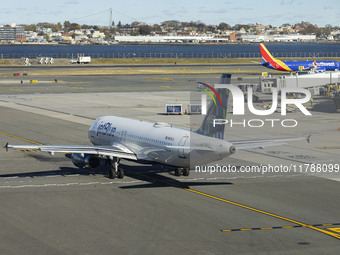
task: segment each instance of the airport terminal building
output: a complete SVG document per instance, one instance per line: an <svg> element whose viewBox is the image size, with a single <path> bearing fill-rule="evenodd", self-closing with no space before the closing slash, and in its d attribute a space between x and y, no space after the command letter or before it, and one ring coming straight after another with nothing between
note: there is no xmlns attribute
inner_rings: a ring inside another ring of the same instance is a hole
<svg viewBox="0 0 340 255"><path fill-rule="evenodd" d="M24 31L24 27L18 26L17 27L14 23L13 25L5 26L0 27L0 41L23 41L24 39L25 34Z"/></svg>

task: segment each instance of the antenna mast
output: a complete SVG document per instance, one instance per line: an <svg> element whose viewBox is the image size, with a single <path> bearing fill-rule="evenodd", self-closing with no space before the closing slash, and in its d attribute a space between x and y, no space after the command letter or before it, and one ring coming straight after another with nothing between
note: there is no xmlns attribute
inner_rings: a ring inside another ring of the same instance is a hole
<svg viewBox="0 0 340 255"><path fill-rule="evenodd" d="M112 27L112 8L108 9L110 10L110 16L109 23L109 27Z"/></svg>

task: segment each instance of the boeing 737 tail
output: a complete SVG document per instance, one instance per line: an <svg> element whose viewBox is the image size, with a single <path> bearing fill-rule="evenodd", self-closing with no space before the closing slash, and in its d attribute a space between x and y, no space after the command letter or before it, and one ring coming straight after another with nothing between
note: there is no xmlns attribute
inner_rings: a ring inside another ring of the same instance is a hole
<svg viewBox="0 0 340 255"><path fill-rule="evenodd" d="M213 119L224 119L226 118L228 102L229 91L226 89L213 89L213 87L207 84L201 83L201 85L206 86L208 90L213 90L210 94L214 93L213 98L208 108L207 113L200 127L196 132L196 133L207 136L222 139L224 138L224 131L225 125L217 125L214 127L213 123ZM230 84L231 80L231 74L223 73L219 81L219 84Z"/></svg>
<svg viewBox="0 0 340 255"><path fill-rule="evenodd" d="M264 45L264 44L261 43L260 46L261 55L263 60L263 64L266 63L268 63L269 64L274 62L275 60L275 59L270 53Z"/></svg>
<svg viewBox="0 0 340 255"><path fill-rule="evenodd" d="M273 57L266 47L261 42L260 46L261 54L263 61L262 65L266 67L282 71L293 71L283 62Z"/></svg>

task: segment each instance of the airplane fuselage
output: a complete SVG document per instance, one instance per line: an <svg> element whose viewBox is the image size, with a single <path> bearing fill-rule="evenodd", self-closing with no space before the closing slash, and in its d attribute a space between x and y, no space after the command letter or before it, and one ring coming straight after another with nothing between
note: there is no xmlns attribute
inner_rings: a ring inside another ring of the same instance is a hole
<svg viewBox="0 0 340 255"><path fill-rule="evenodd" d="M268 64L264 63L263 65L269 68L282 71L300 71L312 68L315 66L315 62L319 71L333 71L340 68L340 62L336 61L286 61L281 61L279 62L273 62L268 65Z"/></svg>
<svg viewBox="0 0 340 255"><path fill-rule="evenodd" d="M230 149L232 145L230 142L197 134L184 129L175 128L168 124L164 123L153 123L128 119L111 116L105 116L97 119L89 129L89 139L94 145L109 146L120 146L129 150L135 153L139 161L144 162L155 162L172 166L187 168L192 164L203 164L221 159L235 152Z"/></svg>

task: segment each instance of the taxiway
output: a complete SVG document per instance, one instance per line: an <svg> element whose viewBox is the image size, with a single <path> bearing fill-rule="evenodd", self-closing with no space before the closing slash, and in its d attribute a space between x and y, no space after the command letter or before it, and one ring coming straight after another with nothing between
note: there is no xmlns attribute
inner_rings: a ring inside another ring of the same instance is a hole
<svg viewBox="0 0 340 255"><path fill-rule="evenodd" d="M32 151L23 152L13 151L6 152L4 148L0 153L0 238L0 244L4 254L187 254L335 254L340 248L340 224L338 196L340 190L338 173L326 174L316 174L312 172L268 173L203 173L192 171L189 177L175 177L171 170L160 166L142 165L126 161L122 162L127 176L123 180L109 180L104 167L97 170L78 170L62 153L54 156ZM188 74L184 75L148 75L60 76L57 83L19 84L0 84L0 139L3 146L7 142L14 144L38 143L43 144L88 144L87 133L89 126L96 117L109 114L151 121L165 121L184 128L191 128L193 124L188 115L164 116L164 104L173 102L188 103L189 94L187 85L200 81L212 83L217 82L218 74L205 75ZM267 127L263 130L227 130L226 139L264 138L312 135L311 143L299 142L263 150L242 151L215 164L242 166L268 164L301 165L310 163L339 164L339 118L338 113L328 112L327 99L319 98L314 101L327 107L315 107L312 120L295 113L289 116L299 119L301 126L293 132ZM256 81L256 76L240 75L243 80ZM55 77L45 76L39 79L49 81Z"/></svg>

